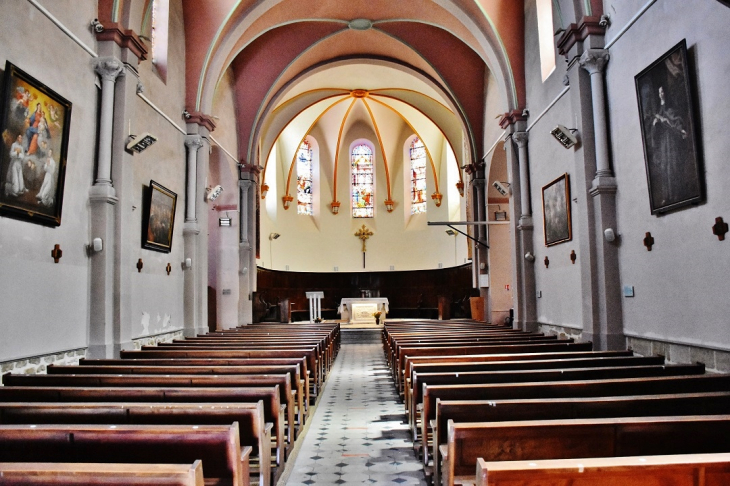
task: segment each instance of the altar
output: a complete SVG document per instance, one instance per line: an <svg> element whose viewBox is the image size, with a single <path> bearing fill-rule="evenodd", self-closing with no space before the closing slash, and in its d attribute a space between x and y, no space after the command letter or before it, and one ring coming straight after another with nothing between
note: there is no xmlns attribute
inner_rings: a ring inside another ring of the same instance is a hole
<svg viewBox="0 0 730 486"><path fill-rule="evenodd" d="M384 319L388 311L388 298L343 298L338 309L338 314L340 314L342 319L350 323L375 323L375 317L372 315L379 310L381 313L381 323Z"/></svg>

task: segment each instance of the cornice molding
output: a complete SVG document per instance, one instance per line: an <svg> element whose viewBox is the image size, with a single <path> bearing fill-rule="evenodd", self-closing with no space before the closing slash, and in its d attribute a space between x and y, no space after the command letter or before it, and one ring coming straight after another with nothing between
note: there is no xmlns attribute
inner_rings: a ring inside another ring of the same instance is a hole
<svg viewBox="0 0 730 486"><path fill-rule="evenodd" d="M148 51L140 37L132 30L122 28L121 24L115 23L105 23L101 32L96 33L96 37L98 41L110 41L114 42L120 47L129 49L141 61L146 60Z"/></svg>
<svg viewBox="0 0 730 486"><path fill-rule="evenodd" d="M582 18L579 24L573 23L569 25L558 41L557 44L559 55L567 56L570 50L576 43L584 41L589 35L605 35L605 28L600 25L600 17L594 16L587 16Z"/></svg>
<svg viewBox="0 0 730 486"><path fill-rule="evenodd" d="M216 126L215 122L212 116L199 112L189 112L189 116L190 117L186 116L186 123L193 123L205 127L209 132L213 132L215 130Z"/></svg>
<svg viewBox="0 0 730 486"><path fill-rule="evenodd" d="M518 122L527 120L527 116L524 115L524 110L515 110L506 113L499 119L499 124L502 129L506 129L511 125L513 125Z"/></svg>

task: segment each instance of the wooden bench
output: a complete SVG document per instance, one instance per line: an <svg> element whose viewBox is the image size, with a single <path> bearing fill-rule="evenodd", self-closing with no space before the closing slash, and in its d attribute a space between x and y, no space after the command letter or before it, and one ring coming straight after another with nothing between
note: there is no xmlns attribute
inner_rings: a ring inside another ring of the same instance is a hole
<svg viewBox="0 0 730 486"><path fill-rule="evenodd" d="M401 348L400 353L394 363L394 374L401 374L404 368L405 357L413 356L452 356L482 354L507 354L530 353L559 352L584 351L592 351L592 342L582 343L575 343L570 340L559 340L549 343L525 343L498 345L496 344L488 345L446 347L421 347Z"/></svg>
<svg viewBox="0 0 730 486"><path fill-rule="evenodd" d="M570 360L566 360L565 366L559 369L546 369L538 368L517 370L447 373L429 373L417 374L414 378L414 388L409 417L414 430L415 439L418 411L422 409L423 388L432 385L458 385L535 382L550 382L634 378L665 376L700 375L706 370L703 364L652 365L640 366L622 366L618 365L605 367L581 368L571 368ZM425 428L427 421L421 425Z"/></svg>
<svg viewBox="0 0 730 486"><path fill-rule="evenodd" d="M300 358L263 358L235 359L201 358L197 359L181 358L156 358L146 359L142 358L134 359L130 358L126 359L97 359L81 358L78 363L83 366L112 365L159 366L259 366L282 365L298 365L301 371L300 375L304 381L304 385L305 395L308 399L304 404L307 414L309 410L309 400L311 400L310 389L311 384L306 359L302 357Z"/></svg>
<svg viewBox="0 0 730 486"><path fill-rule="evenodd" d="M729 413L730 409L730 392L710 392L704 393L647 395L612 397L506 400L486 401L482 400L468 401L436 401L436 418L432 422L433 443L432 447L433 469L426 468L433 472L434 484L441 484L440 469L439 446L447 443L447 424L450 419L453 423L472 422L488 422L530 420L554 420L559 419L686 415L708 415Z"/></svg>
<svg viewBox="0 0 730 486"><path fill-rule="evenodd" d="M536 399L545 400L553 398L603 397L657 394L724 392L730 392L730 374L705 374L699 375L595 380L547 382L535 382L500 384L459 385L432 385L424 387L423 406L421 413L421 424L429 425L435 418L437 401L464 400L484 400L482 401Z"/></svg>
<svg viewBox="0 0 730 486"><path fill-rule="evenodd" d="M234 359L287 358L296 358L305 357L314 382L313 396L317 396L323 382L323 372L316 351L312 349L280 350L242 350L220 349L196 349L151 347L143 346L143 350L121 350L120 359L155 358L169 359L174 358L184 358L199 359L203 358L228 359Z"/></svg>
<svg viewBox="0 0 730 486"><path fill-rule="evenodd" d="M0 403L0 424L90 424L141 425L145 424L168 425L228 425L234 422L239 423L239 441L242 447L252 447L249 462L252 475L261 486L270 486L273 481L271 463L271 432L273 425L264 422L263 401L255 403L208 403L204 404L123 402L119 403L99 402L56 403L40 402L10 402Z"/></svg>
<svg viewBox="0 0 730 486"><path fill-rule="evenodd" d="M111 464L89 463L44 463L34 462L0 463L0 484L7 486L79 485L90 486L157 486L204 486L202 464L199 459L191 464Z"/></svg>
<svg viewBox="0 0 730 486"><path fill-rule="evenodd" d="M525 353L511 354L452 355L438 356L408 356L405 358L404 373L397 377L397 382L402 393L403 392L404 382L404 377L411 378L413 366L417 364L431 364L435 365L447 363L458 363L462 362L477 363L496 361L541 360L573 358L633 356L633 351L572 351L566 352Z"/></svg>
<svg viewBox="0 0 730 486"><path fill-rule="evenodd" d="M251 451L250 447L242 448L239 442L238 422L230 425L171 426L147 425L0 425L0 462L30 462L41 458L49 462L151 463L191 464L198 459L204 464L204 484L245 486L249 484L248 458Z"/></svg>
<svg viewBox="0 0 730 486"><path fill-rule="evenodd" d="M281 405L278 385L269 387L207 388L197 388L193 387L177 388L156 387L152 388L132 387L114 387L110 388L94 387L34 387L8 386L0 387L0 402L130 402L199 403L208 403L229 402L238 404L262 402L265 422L273 424L272 443L272 450L277 468L282 468L287 455L287 446L285 436L285 406Z"/></svg>
<svg viewBox="0 0 730 486"><path fill-rule="evenodd" d="M478 458L475 482L476 486L513 486L517 484L527 486L550 485L597 486L657 486L661 485L684 486L722 486L730 484L730 453L718 454L693 454L654 456L636 456L609 458L592 458L528 461L488 462Z"/></svg>
<svg viewBox="0 0 730 486"><path fill-rule="evenodd" d="M219 375L215 376L199 375L108 375L104 374L38 375L24 375L8 373L2 376L4 385L17 386L58 386L81 387L166 387L171 388L194 387L234 387L279 386L280 399L286 410L286 440L288 444L293 444L295 439L295 420L294 416L295 404L294 395L292 391L290 378L288 374L276 375Z"/></svg>
<svg viewBox="0 0 730 486"><path fill-rule="evenodd" d="M422 387L418 385L418 381L422 383L424 378L445 374L449 375L495 371L542 369L540 370L571 368L599 368L656 365L664 365L664 356L627 356L625 357L570 357L558 359L534 360L514 360L479 362L427 363L413 364L411 377L406 384L405 391L405 401L407 410L411 409L412 403L420 403Z"/></svg>
<svg viewBox="0 0 730 486"><path fill-rule="evenodd" d="M730 415L711 415L709 416L643 417L559 420L455 423L449 420L447 445L441 446L443 483L446 486L475 483L477 457L488 462L499 461L528 461L556 459L730 452Z"/></svg>
<svg viewBox="0 0 730 486"><path fill-rule="evenodd" d="M92 365L87 362L82 366L70 366L48 365L47 374L115 374L119 375L136 374L183 374L190 375L194 374L211 375L275 375L285 373L289 374L291 383L297 397L296 422L297 426L303 426L306 420L306 411L305 404L309 399L309 389L304 386L298 365L233 366L185 366L180 364L176 365L142 365L127 363L121 365L111 364Z"/></svg>

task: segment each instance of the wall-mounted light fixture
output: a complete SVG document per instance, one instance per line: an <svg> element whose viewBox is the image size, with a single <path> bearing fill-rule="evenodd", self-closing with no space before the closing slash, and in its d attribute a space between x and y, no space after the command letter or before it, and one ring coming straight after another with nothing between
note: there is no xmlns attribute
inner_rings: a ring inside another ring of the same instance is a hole
<svg viewBox="0 0 730 486"><path fill-rule="evenodd" d="M224 218L219 218L219 226L224 227L224 226L229 227L232 225L232 221L230 217L228 216L228 212L226 212L226 217Z"/></svg>
<svg viewBox="0 0 730 486"><path fill-rule="evenodd" d="M503 196L505 197L509 197L511 193L511 189L510 191L511 184L507 182L494 181L492 184L495 189Z"/></svg>
<svg viewBox="0 0 730 486"><path fill-rule="evenodd" d="M569 129L562 125L558 125L550 132L556 140L558 140L564 148L569 149L577 143L577 138L574 134L574 132L577 132L577 129Z"/></svg>
<svg viewBox="0 0 730 486"><path fill-rule="evenodd" d="M269 236L270 246L270 255L271 267L269 268L273 269L273 251L272 242L280 237L281 235L277 233L276 233L271 232Z"/></svg>
<svg viewBox="0 0 730 486"><path fill-rule="evenodd" d="M281 235L277 233L272 233L269 235L269 239L271 240L275 240L278 239Z"/></svg>
<svg viewBox="0 0 730 486"><path fill-rule="evenodd" d="M217 185L215 186L206 188L206 191L204 199L207 202L213 201L218 198L223 191L223 189L221 185Z"/></svg>
<svg viewBox="0 0 730 486"><path fill-rule="evenodd" d="M143 133L142 135L136 136L130 134L126 147L127 151L140 153L156 142L158 139L153 135L149 133Z"/></svg>

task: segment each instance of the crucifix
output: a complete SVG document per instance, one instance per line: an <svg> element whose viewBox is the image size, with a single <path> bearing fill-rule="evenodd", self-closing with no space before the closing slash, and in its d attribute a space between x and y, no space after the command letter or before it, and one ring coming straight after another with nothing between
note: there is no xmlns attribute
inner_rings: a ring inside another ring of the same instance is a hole
<svg viewBox="0 0 730 486"><path fill-rule="evenodd" d="M375 234L371 231L363 224L361 229L358 230L354 235L363 241L362 242L363 264L363 268L365 268L366 241L369 237Z"/></svg>

